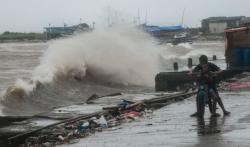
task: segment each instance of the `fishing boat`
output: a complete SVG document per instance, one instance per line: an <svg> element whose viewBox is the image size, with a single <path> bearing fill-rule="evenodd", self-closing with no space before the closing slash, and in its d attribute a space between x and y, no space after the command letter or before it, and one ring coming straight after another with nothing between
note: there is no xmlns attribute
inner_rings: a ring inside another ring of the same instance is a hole
<svg viewBox="0 0 250 147"><path fill-rule="evenodd" d="M192 41L189 33L185 32L180 32L182 33L179 33L175 35L174 34L173 42L171 42L175 45L179 44L180 43L192 43Z"/></svg>

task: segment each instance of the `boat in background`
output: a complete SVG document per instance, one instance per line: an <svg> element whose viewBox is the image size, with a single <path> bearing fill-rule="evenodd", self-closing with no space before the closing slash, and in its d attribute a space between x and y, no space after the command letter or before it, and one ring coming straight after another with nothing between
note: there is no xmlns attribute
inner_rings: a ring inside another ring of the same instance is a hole
<svg viewBox="0 0 250 147"><path fill-rule="evenodd" d="M180 33L179 33L175 35L174 36L172 44L175 45L179 44L180 43L191 43L192 45L192 41L191 36L188 32L182 32Z"/></svg>

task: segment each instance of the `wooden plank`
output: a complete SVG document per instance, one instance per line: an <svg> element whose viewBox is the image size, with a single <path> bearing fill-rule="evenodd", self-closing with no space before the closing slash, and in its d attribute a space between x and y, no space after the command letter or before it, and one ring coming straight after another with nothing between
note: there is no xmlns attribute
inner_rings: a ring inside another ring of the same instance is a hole
<svg viewBox="0 0 250 147"><path fill-rule="evenodd" d="M227 29L224 31L228 33L233 32L240 31L249 30L250 28L250 26L245 26L247 27L243 27L235 28Z"/></svg>
<svg viewBox="0 0 250 147"><path fill-rule="evenodd" d="M148 104L149 103L157 103L166 101L170 101L179 97L187 97L193 95L197 93L197 91L192 91L194 92L184 93L178 94L171 96L165 96L154 98L148 100L144 100L144 103Z"/></svg>
<svg viewBox="0 0 250 147"><path fill-rule="evenodd" d="M13 143L23 141L28 137L41 131L42 130L52 127L62 124L67 123L72 123L77 121L86 119L99 115L103 115L109 112L105 111L101 111L99 112L94 113L87 115L81 116L74 118L69 119L56 123L40 128L33 131L26 132L26 133L19 134L15 136L8 138L8 141L9 143Z"/></svg>

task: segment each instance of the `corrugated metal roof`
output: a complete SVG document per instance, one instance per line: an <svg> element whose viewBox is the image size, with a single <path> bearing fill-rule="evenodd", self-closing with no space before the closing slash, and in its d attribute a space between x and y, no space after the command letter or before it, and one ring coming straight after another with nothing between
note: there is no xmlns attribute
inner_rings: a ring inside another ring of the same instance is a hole
<svg viewBox="0 0 250 147"><path fill-rule="evenodd" d="M243 16L235 16L233 17L210 17L206 19L202 20L205 21L213 22L222 21L231 21L242 20L247 17Z"/></svg>

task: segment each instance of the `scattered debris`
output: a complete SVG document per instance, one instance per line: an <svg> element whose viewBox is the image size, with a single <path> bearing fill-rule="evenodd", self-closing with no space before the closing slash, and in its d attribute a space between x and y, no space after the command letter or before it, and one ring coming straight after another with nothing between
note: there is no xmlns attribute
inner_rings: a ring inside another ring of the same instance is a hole
<svg viewBox="0 0 250 147"><path fill-rule="evenodd" d="M225 82L221 82L219 86L220 90L231 91L247 90L249 90L250 88L250 75L249 77L250 73L249 72L245 72L237 75L233 78L228 81Z"/></svg>
<svg viewBox="0 0 250 147"><path fill-rule="evenodd" d="M189 97L197 92L190 92L188 93L182 93L177 95L165 97L159 97L136 102L125 100L115 106L105 107L102 111L86 115L61 121L38 129L33 131L21 134L8 138L8 142L12 145L13 144L25 147L31 147L42 146L46 147L59 145L64 144L70 144L77 143L79 140L97 132L120 129L119 125L123 123L134 121L143 116L147 118L152 118L152 113L155 108L148 104L157 103L161 103L168 104L168 102L172 102L179 97ZM152 125L151 123L147 125Z"/></svg>
<svg viewBox="0 0 250 147"><path fill-rule="evenodd" d="M47 128L43 130L38 134L35 134L25 139L25 143L21 145L25 147L36 146L46 146L44 147L54 146L62 144L67 144L78 143L79 139L101 131L110 129L111 130L115 130L117 126L125 122L130 122L137 119L139 117L145 115L150 115L147 113L152 113L152 111L144 109L145 105L141 102L132 102L124 100L116 106L116 109L110 109L110 113L103 115L97 115L93 117L76 121L69 122L57 125L51 128ZM112 112L116 110L116 113Z"/></svg>
<svg viewBox="0 0 250 147"><path fill-rule="evenodd" d="M237 90L241 90L250 89L250 82L236 82L234 83L229 83L226 85L229 90L232 91Z"/></svg>

